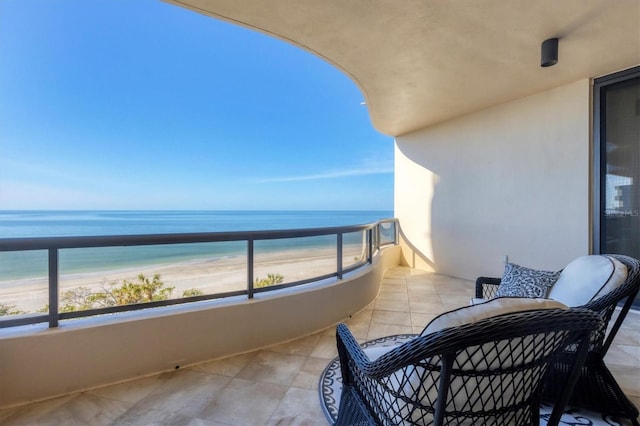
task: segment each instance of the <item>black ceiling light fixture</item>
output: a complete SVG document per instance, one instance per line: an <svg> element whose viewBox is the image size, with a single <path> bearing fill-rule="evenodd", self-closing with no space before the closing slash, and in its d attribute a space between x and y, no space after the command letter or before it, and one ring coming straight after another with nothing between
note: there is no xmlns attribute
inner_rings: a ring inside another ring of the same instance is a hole
<svg viewBox="0 0 640 426"><path fill-rule="evenodd" d="M558 38L551 38L542 42L541 49L541 67L548 67L557 64L558 60Z"/></svg>

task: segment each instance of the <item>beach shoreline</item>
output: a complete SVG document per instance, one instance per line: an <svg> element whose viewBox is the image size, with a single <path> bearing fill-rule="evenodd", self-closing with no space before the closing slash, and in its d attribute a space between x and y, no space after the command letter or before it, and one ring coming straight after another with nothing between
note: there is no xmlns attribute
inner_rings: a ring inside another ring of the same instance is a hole
<svg viewBox="0 0 640 426"><path fill-rule="evenodd" d="M247 290L248 284L247 255L231 255L223 257L201 258L170 263L119 268L103 271L62 274L59 281L60 294L75 288L82 287L88 288L93 292L100 291L103 286L109 287L109 283L121 284L123 280L135 280L138 275L142 274L151 279L155 274L159 274L165 288L174 287L171 298L180 298L185 290L195 289L207 294L212 294ZM303 280L334 273L337 271L336 247L321 248L285 249L254 254L254 279L266 278L269 273L283 275L285 283ZM0 281L0 303L25 312L35 312L45 307L48 303L48 277L39 277ZM362 245L354 245L344 247L343 260L344 267L350 266L362 252Z"/></svg>

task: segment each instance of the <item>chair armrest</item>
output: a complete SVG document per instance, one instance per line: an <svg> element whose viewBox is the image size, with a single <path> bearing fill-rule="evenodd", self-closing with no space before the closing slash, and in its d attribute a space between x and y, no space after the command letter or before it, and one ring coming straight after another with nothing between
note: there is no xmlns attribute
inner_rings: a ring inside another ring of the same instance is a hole
<svg viewBox="0 0 640 426"><path fill-rule="evenodd" d="M337 325L336 332L337 346L341 367L341 371L344 385L351 382L351 374L348 367L349 365L349 359L351 359L360 370L368 370L368 368L371 363L367 356L362 349L346 325L341 323Z"/></svg>
<svg viewBox="0 0 640 426"><path fill-rule="evenodd" d="M496 294L499 285L501 281L501 278L481 277L476 279L475 292L475 298L482 298L488 300L494 298Z"/></svg>
<svg viewBox="0 0 640 426"><path fill-rule="evenodd" d="M409 365L438 353L442 350L441 345L447 342L440 342L441 332L436 332L427 336L417 337L391 349L386 353L373 361L368 357L345 324L339 324L336 329L337 347L341 365L343 384L351 385L353 370L359 374L375 381Z"/></svg>

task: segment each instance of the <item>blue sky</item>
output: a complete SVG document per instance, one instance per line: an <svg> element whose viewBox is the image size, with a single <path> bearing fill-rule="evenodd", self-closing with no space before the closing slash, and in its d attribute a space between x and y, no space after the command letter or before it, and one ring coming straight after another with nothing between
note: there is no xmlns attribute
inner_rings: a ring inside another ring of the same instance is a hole
<svg viewBox="0 0 640 426"><path fill-rule="evenodd" d="M315 56L279 40L155 0L0 0L0 209L310 209L393 210L393 139L374 130L360 89L342 72Z"/></svg>

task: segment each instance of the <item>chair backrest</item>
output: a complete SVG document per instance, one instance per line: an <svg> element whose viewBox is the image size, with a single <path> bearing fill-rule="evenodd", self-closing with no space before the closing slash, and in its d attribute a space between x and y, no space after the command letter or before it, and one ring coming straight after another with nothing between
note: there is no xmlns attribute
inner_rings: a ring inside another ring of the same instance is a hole
<svg viewBox="0 0 640 426"><path fill-rule="evenodd" d="M576 258L563 269L550 289L547 297L559 301L567 306L578 307L609 293L625 283L628 273L627 267L613 256L603 255L588 255Z"/></svg>
<svg viewBox="0 0 640 426"><path fill-rule="evenodd" d="M539 421L539 405L544 376L552 359L570 343L579 342L582 349L578 362L584 361L590 332L602 322L596 313L585 309L546 309L500 315L469 324L446 329L411 340L380 357L364 372L356 370L350 372L350 377L379 424L488 425L537 425ZM559 420L566 398L554 415L553 419ZM562 397L572 390L573 383L569 383Z"/></svg>
<svg viewBox="0 0 640 426"><path fill-rule="evenodd" d="M608 293L594 299L581 306L581 307L589 309L598 313L603 321L602 325L596 329L592 336L592 342L590 351L599 353L599 357L604 357L634 301L640 289L640 260L631 257L622 255L607 254L626 266L627 272L626 279L623 284ZM613 324L609 328L609 323L616 312L616 307L621 305L621 309L617 313Z"/></svg>

